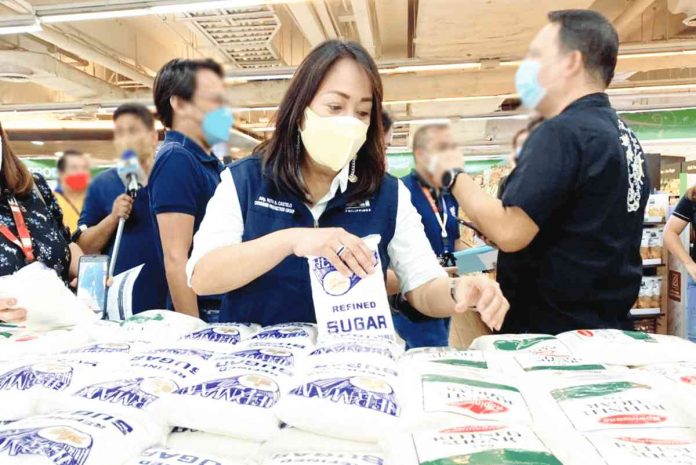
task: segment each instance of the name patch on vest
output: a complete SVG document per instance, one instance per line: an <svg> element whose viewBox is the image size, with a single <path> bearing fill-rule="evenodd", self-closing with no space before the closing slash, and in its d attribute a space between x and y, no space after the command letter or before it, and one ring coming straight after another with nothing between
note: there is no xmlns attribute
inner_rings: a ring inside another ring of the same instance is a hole
<svg viewBox="0 0 696 465"><path fill-rule="evenodd" d="M264 196L259 196L254 203L257 206L279 212L291 214L295 213L292 203L284 201L268 198Z"/></svg>
<svg viewBox="0 0 696 465"><path fill-rule="evenodd" d="M353 203L346 205L345 210L346 213L367 213L371 212L371 205L369 200L364 200L366 201Z"/></svg>

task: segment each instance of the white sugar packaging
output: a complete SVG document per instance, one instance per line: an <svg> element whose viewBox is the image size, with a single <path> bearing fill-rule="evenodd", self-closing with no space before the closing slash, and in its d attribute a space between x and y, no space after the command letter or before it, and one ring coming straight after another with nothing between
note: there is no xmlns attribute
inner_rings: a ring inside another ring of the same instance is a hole
<svg viewBox="0 0 696 465"><path fill-rule="evenodd" d="M277 416L284 422L299 429L321 435L356 441L375 442L381 439L387 431L392 431L397 428L402 412L398 391L398 376L395 370L383 367L357 363L350 364L333 364L313 367L296 381L291 389L283 395L276 409Z"/></svg>
<svg viewBox="0 0 696 465"><path fill-rule="evenodd" d="M257 325L253 324L229 323L215 323L190 333L184 336L178 341L178 345L192 347L204 348L216 351L222 351L233 350L235 345L250 337L261 328Z"/></svg>
<svg viewBox="0 0 696 465"><path fill-rule="evenodd" d="M142 353L135 354L130 357L129 363L133 374L138 377L166 377L177 382L193 377L200 373L208 364L215 354L211 351L186 348L170 347L152 350Z"/></svg>
<svg viewBox="0 0 696 465"><path fill-rule="evenodd" d="M5 425L0 427L0 462L4 465L95 465L121 464L147 448L164 443L166 430L158 424L130 418L89 411L77 411L73 412L58 412L49 415L32 417Z"/></svg>
<svg viewBox="0 0 696 465"><path fill-rule="evenodd" d="M212 452L218 457L228 460L240 460L254 458L258 456L261 445L261 442L250 441L238 439L227 436L183 428L176 427L167 438L166 447L181 450L185 450L196 455L206 455Z"/></svg>
<svg viewBox="0 0 696 465"><path fill-rule="evenodd" d="M372 235L363 239L372 252L375 268L373 273L362 279L354 273L349 277L344 277L326 258L312 256L308 257L312 293L320 340L346 336L357 337L381 337L392 341L396 340L395 331L388 302L380 258L377 249L380 239L379 235Z"/></svg>
<svg viewBox="0 0 696 465"><path fill-rule="evenodd" d="M454 465L458 464L505 465L563 465L549 450L545 445L530 429L521 426L473 423L436 430L422 430L407 434L396 436L387 442L385 465Z"/></svg>
<svg viewBox="0 0 696 465"><path fill-rule="evenodd" d="M384 463L382 456L375 454L367 454L335 452L322 453L312 452L292 452L294 453L277 454L263 461L261 465L383 465Z"/></svg>
<svg viewBox="0 0 696 465"><path fill-rule="evenodd" d="M539 355L551 355L560 356L571 355L570 349L556 337L550 335L540 334L503 334L499 335L491 335L481 336L475 339L469 348L474 350L493 351L503 354L507 354L512 356L523 353L527 353Z"/></svg>
<svg viewBox="0 0 696 465"><path fill-rule="evenodd" d="M123 465L241 465L242 462L236 461L218 456L215 451L203 453L191 451L186 449L154 447L146 450L137 457L128 461Z"/></svg>

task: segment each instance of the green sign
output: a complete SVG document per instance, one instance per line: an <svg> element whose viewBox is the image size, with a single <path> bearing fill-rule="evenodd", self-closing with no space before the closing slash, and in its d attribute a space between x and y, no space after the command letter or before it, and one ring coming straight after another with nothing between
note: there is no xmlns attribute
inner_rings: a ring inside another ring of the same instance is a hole
<svg viewBox="0 0 696 465"><path fill-rule="evenodd" d="M30 157L22 157L21 159L30 172L40 175L48 181L53 182L58 180L57 165L57 159L53 158L41 157L34 158ZM102 165L91 169L92 177L95 177L102 172L112 167L111 166Z"/></svg>
<svg viewBox="0 0 696 465"><path fill-rule="evenodd" d="M641 140L650 140L673 139L692 138L696 138L696 109L668 110L668 111L624 113L620 116L628 122L631 128Z"/></svg>

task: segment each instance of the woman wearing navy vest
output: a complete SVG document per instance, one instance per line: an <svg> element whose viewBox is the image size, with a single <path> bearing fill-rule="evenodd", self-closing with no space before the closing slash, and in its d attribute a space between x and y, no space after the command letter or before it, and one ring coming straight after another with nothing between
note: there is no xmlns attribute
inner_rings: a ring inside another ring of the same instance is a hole
<svg viewBox="0 0 696 465"><path fill-rule="evenodd" d="M380 234L379 252L384 270L390 265L400 279L403 294L416 309L430 316L443 318L475 306L488 326L498 329L509 306L495 282L485 277L450 279L440 266L424 233L420 218L410 200L409 192L400 181L386 174L382 125L382 84L376 64L360 44L329 40L315 48L300 65L277 112L275 132L270 140L260 145L255 154L232 165L221 174L221 183L207 207L206 215L194 240L194 247L187 269L190 285L198 295L225 294L219 321L255 322L264 325L296 321L315 322L307 256L324 256L343 274L363 277L374 271L370 250L360 238L373 234Z"/></svg>

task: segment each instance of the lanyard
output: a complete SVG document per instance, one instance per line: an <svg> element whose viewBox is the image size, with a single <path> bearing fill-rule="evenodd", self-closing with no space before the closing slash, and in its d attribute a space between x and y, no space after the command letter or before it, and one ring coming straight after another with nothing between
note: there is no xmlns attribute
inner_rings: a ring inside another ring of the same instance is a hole
<svg viewBox="0 0 696 465"><path fill-rule="evenodd" d="M8 201L15 223L18 232L19 238L13 234L7 225L0 223L0 232L6 239L14 244L21 249L28 263L35 261L31 236L25 222L19 205L16 199L13 195L8 195Z"/></svg>
<svg viewBox="0 0 696 465"><path fill-rule="evenodd" d="M75 213L79 216L80 214L80 212L72 202L63 194L58 193L61 195L61 196Z"/></svg>
<svg viewBox="0 0 696 465"><path fill-rule="evenodd" d="M446 227L448 219L447 206L443 195L442 197L441 195L443 207L443 212L441 217L438 210L437 205L431 194L429 189L424 186L420 186L433 211L441 228L441 235L443 242L444 249L445 253L449 253L448 235Z"/></svg>

